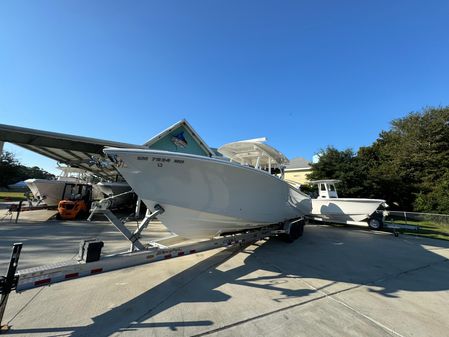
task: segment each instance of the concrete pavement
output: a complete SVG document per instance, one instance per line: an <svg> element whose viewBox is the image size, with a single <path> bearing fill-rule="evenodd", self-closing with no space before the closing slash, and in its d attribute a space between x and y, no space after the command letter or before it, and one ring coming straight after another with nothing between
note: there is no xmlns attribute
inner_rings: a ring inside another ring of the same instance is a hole
<svg viewBox="0 0 449 337"><path fill-rule="evenodd" d="M447 336L449 311L449 242L400 235L399 239L390 234L346 227L308 225L302 238L289 245L275 238L258 242L241 251L220 249L81 279L11 295L5 318L13 327L9 334L15 336L284 336ZM128 245L110 224L103 222L92 223L51 221L25 224L19 226L0 224L0 263L6 262L9 257L9 244L18 239L25 242L21 265L25 267L68 259L76 253L78 241L84 238L95 236L105 240L106 253L126 249ZM163 226L156 224L146 238L166 236Z"/></svg>

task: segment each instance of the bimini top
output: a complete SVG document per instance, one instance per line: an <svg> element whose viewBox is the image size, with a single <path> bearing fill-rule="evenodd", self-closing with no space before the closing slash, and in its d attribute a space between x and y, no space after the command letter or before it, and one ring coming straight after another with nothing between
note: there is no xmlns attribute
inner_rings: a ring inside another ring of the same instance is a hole
<svg viewBox="0 0 449 337"><path fill-rule="evenodd" d="M289 162L286 156L274 148L264 143L266 138L261 138L234 142L226 144L217 149L219 152L230 159L243 165L249 165L258 168L265 168L278 167L289 163Z"/></svg>

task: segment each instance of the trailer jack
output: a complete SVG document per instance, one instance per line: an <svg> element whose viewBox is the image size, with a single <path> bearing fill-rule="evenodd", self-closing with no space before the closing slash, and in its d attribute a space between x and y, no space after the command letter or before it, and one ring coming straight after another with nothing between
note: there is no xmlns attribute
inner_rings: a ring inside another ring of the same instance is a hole
<svg viewBox="0 0 449 337"><path fill-rule="evenodd" d="M0 276L0 292L1 296L0 301L0 333L2 333L9 330L10 326L6 324L4 326L2 323L3 316L5 311L8 299L10 292L16 288L18 280L18 275L16 275L16 272L22 247L22 243L15 243L13 246L12 252L9 265L5 276Z"/></svg>

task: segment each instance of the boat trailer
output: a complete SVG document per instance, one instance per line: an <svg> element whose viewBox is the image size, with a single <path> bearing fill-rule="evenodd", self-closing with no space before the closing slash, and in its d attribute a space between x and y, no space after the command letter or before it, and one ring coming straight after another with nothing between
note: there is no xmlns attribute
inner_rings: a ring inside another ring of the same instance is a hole
<svg viewBox="0 0 449 337"><path fill-rule="evenodd" d="M388 211L382 210L378 210L370 216L367 216L367 221L352 221L338 222L332 221L318 217L307 215L306 217L308 220L321 222L322 223L335 223L356 226L368 227L369 229L381 231L387 231L393 233L394 237L398 237L400 233L409 232L416 232L420 230L420 226L411 224L396 223L393 221L387 221Z"/></svg>
<svg viewBox="0 0 449 337"><path fill-rule="evenodd" d="M104 209L99 206L92 213L90 217L94 214L103 214L131 243L130 251L111 255L101 256L101 250L104 244L103 242L95 239L81 241L77 259L17 271L22 243L14 243L9 264L6 274L0 277L0 292L1 296L0 307L0 333L7 331L9 326L1 324L9 296L12 291L20 292L35 288L107 272L198 253L204 251L218 248L236 246L244 246L265 238L276 235L283 237L285 241L291 242L302 235L305 222L303 218L294 219L289 221L239 233L214 238L198 242L175 246L165 246L153 241L145 244L140 241L140 234L157 215L164 212L163 207L156 207L154 212L148 213L132 234L122 221L115 216L109 209Z"/></svg>

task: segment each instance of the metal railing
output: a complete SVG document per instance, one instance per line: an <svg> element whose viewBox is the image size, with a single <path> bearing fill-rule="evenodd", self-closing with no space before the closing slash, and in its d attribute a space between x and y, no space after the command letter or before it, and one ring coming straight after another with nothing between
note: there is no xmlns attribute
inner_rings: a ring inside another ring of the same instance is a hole
<svg viewBox="0 0 449 337"><path fill-rule="evenodd" d="M449 240L449 215L445 214L423 213L399 211L383 211L384 218L384 222L388 223L420 226L417 231L418 236L419 235L442 239Z"/></svg>
<svg viewBox="0 0 449 337"><path fill-rule="evenodd" d="M422 222L426 221L431 222L436 224L449 226L449 215L444 214L424 213L413 212L397 211L387 211L385 215L385 221L394 221L417 222Z"/></svg>

